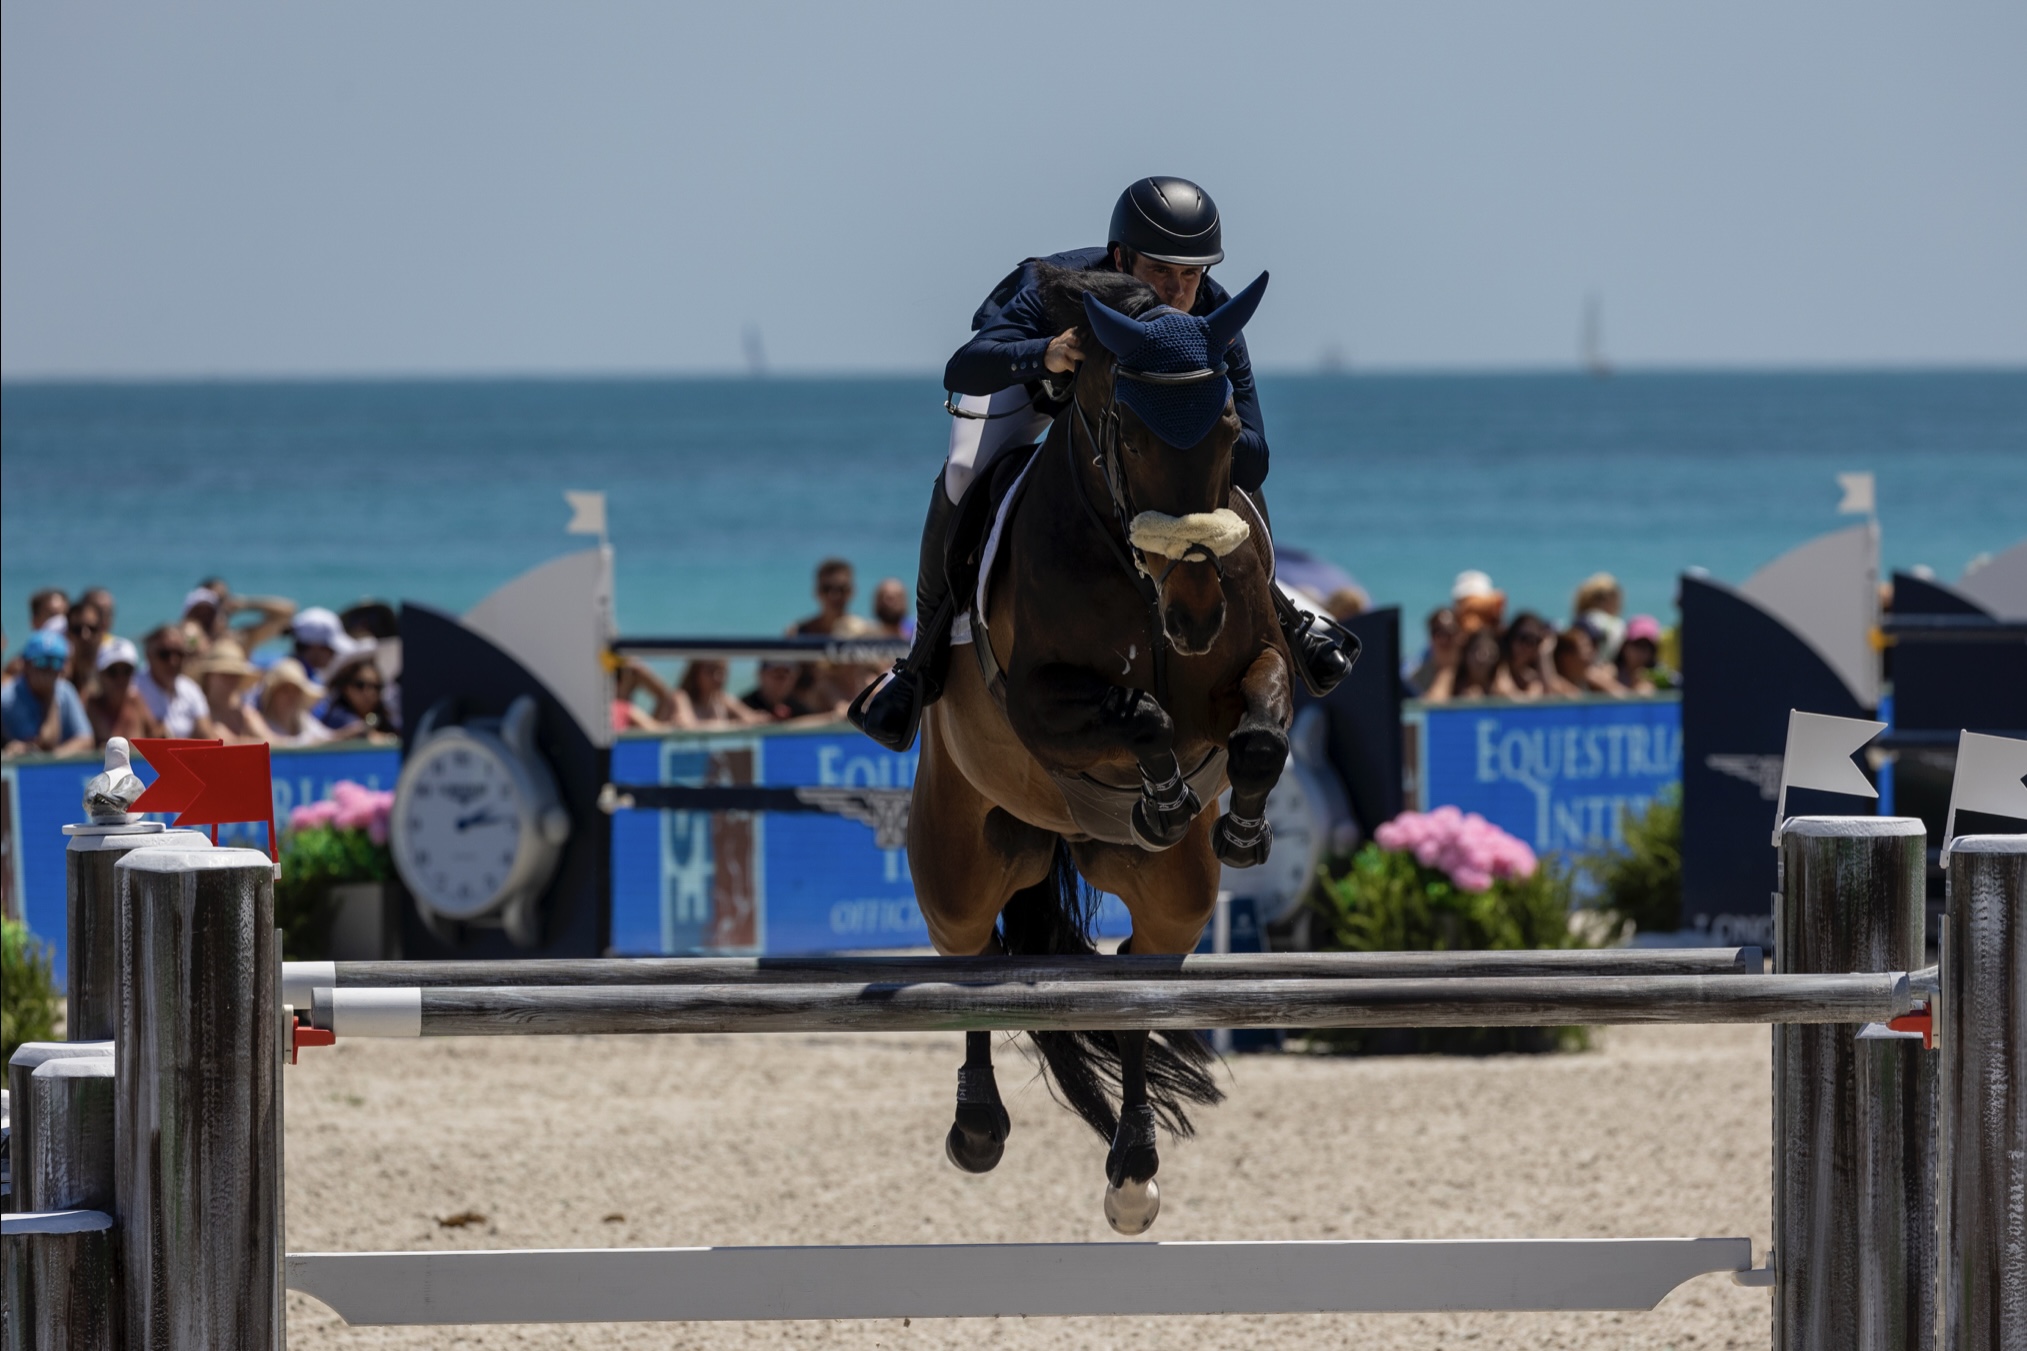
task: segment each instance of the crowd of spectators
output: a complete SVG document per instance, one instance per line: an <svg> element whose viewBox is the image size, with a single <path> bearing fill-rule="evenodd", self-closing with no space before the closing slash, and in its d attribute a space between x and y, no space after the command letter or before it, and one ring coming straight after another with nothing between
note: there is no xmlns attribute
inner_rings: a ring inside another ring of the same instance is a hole
<svg viewBox="0 0 2027 1351"><path fill-rule="evenodd" d="M1623 590L1611 575L1599 572L1577 587L1568 618L1560 627L1531 610L1506 616L1506 597L1483 571L1467 570L1455 578L1449 603L1427 616L1427 647L1402 672L1411 695L1431 703L1483 698L1529 701L1590 696L1617 697L1650 693L1676 685L1676 674L1661 663L1662 627L1652 615L1624 616Z"/></svg>
<svg viewBox="0 0 2027 1351"><path fill-rule="evenodd" d="M209 577L185 595L178 619L151 627L138 642L117 633L115 597L104 587L88 588L73 597L49 587L29 597L29 637L6 667L0 698L6 756L83 754L114 736L199 738L289 746L348 740L391 744L400 730L397 687L401 650L390 605L366 601L340 614L276 597L236 595L223 578Z"/></svg>

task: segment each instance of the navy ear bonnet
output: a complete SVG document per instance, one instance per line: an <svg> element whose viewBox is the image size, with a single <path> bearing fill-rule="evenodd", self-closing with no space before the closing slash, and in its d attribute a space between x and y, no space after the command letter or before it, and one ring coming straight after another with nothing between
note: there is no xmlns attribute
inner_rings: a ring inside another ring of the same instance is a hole
<svg viewBox="0 0 2027 1351"><path fill-rule="evenodd" d="M1198 317L1163 308L1145 321L1124 315L1087 293L1083 298L1087 321L1096 339L1118 359L1116 394L1166 445L1189 449L1205 439L1219 419L1233 392L1224 361L1227 349L1253 315L1266 289L1268 274L1263 272L1255 281L1208 316Z"/></svg>

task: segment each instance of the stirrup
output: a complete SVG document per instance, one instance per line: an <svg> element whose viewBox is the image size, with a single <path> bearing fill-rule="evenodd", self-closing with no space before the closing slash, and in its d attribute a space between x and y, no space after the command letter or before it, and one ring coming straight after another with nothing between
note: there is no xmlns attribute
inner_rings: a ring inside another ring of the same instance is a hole
<svg viewBox="0 0 2027 1351"><path fill-rule="evenodd" d="M1290 601L1275 587L1277 617L1290 650L1291 663L1307 691L1316 698L1326 697L1348 675L1358 659L1362 646L1359 639L1331 616L1306 610ZM1312 666L1313 647L1343 660L1343 669L1331 676L1317 671Z"/></svg>

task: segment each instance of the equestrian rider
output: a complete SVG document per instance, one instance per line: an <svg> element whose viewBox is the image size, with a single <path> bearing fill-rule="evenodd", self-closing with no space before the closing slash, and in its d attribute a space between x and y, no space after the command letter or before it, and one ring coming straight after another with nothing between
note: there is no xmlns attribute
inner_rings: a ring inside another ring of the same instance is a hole
<svg viewBox="0 0 2027 1351"><path fill-rule="evenodd" d="M945 561L949 522L968 487L1009 447L1030 445L1042 437L1069 400L1076 371L1084 357L1077 328L1052 333L1037 278L1037 261L1064 269L1125 271L1149 285L1165 306L1198 316L1210 313L1230 297L1206 270L1223 258L1218 210L1207 194L1188 180L1164 177L1140 179L1121 194L1112 214L1107 244L1025 261L997 285L973 317L974 337L955 353L946 367L945 388L957 396L949 453L935 486L922 537L917 586L918 623L913 650L884 678L852 702L851 721L887 749L904 752L914 740L923 708L940 696L950 626L960 607L951 597ZM1259 492L1269 461L1255 383L1243 337L1237 337L1225 357L1233 404L1243 427L1233 447L1232 478L1265 511ZM1277 587L1274 593L1279 619L1301 677L1313 693L1328 693L1350 669L1343 636L1290 604Z"/></svg>

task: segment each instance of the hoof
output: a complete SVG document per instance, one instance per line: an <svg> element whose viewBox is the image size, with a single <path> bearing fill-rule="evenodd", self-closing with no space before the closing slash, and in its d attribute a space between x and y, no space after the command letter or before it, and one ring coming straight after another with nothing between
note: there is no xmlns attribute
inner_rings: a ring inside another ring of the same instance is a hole
<svg viewBox="0 0 2027 1351"><path fill-rule="evenodd" d="M1221 863L1234 868L1257 867L1269 858L1273 841L1272 824L1263 817L1246 822L1227 813L1218 820L1213 831L1214 853Z"/></svg>
<svg viewBox="0 0 2027 1351"><path fill-rule="evenodd" d="M1135 803L1130 816L1130 831L1139 847L1152 852L1165 851L1180 842L1186 835L1195 818L1202 810L1200 801L1194 791L1184 786L1180 795L1166 804L1144 795Z"/></svg>
<svg viewBox="0 0 2027 1351"><path fill-rule="evenodd" d="M956 1119L946 1136L946 1155L955 1166L969 1174L982 1174L992 1171L1003 1157L1006 1139L1010 1133L1010 1116L997 1104L964 1104L958 1106Z"/></svg>
<svg viewBox="0 0 2027 1351"><path fill-rule="evenodd" d="M1152 1177L1142 1181L1129 1180L1123 1185L1108 1185L1103 1202L1104 1213L1112 1229L1123 1235L1134 1236L1144 1233L1153 1225L1160 1211L1160 1191L1157 1183Z"/></svg>

